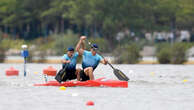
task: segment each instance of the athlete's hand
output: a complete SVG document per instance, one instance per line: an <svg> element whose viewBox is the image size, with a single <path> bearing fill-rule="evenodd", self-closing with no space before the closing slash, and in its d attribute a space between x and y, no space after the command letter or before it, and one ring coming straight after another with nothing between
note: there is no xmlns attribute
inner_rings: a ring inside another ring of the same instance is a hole
<svg viewBox="0 0 194 110"><path fill-rule="evenodd" d="M81 36L80 39L82 41L84 41L86 38L86 36Z"/></svg>
<svg viewBox="0 0 194 110"><path fill-rule="evenodd" d="M72 61L68 60L67 59L66 63L70 63Z"/></svg>
<svg viewBox="0 0 194 110"><path fill-rule="evenodd" d="M104 59L104 63L105 65L109 62L108 61L107 59Z"/></svg>

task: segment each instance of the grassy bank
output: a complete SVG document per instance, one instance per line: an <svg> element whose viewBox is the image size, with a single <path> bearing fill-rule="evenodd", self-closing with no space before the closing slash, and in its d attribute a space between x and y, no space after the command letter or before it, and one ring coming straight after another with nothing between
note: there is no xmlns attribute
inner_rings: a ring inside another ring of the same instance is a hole
<svg viewBox="0 0 194 110"><path fill-rule="evenodd" d="M98 44L102 53L108 53L114 56L115 60L111 62L118 64L159 64L157 63L166 64L193 64L193 62L191 61L187 61L188 59L188 49L194 46L194 44L192 43L176 43L172 44L168 43L163 43L151 44L145 40L135 41L127 40L127 39L120 42L115 42L114 46L110 46L110 42L107 40L103 38L97 37L89 37L88 39L90 42ZM28 41L25 41L21 39L12 39L11 37L5 38L0 40L1 45L0 46L0 56L1 60L0 61L6 63L20 63L24 61L12 60L7 60L6 61L5 56L13 55L12 56L16 55L20 55L21 47L22 44L27 44L29 48L28 49L30 54L28 60L28 62L33 63L60 63L60 59L52 60L50 60L46 59L46 56L62 56L66 51L69 46L75 47L77 42L79 41L79 35L75 34L71 31L67 31L66 34L54 34L50 36L46 37L40 37L36 39ZM153 61L146 61L141 59L143 56L140 54L143 49L143 47L148 45L153 47L157 49L156 50L154 54L158 61L157 62ZM89 47L86 42L86 48L88 49L91 47ZM35 59L35 57L37 57L40 59Z"/></svg>

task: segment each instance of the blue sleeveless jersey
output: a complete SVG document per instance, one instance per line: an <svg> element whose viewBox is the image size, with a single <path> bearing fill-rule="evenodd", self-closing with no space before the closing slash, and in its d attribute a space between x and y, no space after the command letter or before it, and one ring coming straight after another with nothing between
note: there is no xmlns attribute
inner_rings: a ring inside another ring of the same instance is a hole
<svg viewBox="0 0 194 110"><path fill-rule="evenodd" d="M83 61L82 59L82 68L84 69L88 67L93 67L94 70L98 65L99 63L103 58L98 54L97 53L94 57L90 51L88 51L84 50L82 57Z"/></svg>
<svg viewBox="0 0 194 110"><path fill-rule="evenodd" d="M66 70L76 70L77 59L78 57L78 53L77 52L75 53L74 54L71 58L66 54L63 54L65 55L61 58L64 60L70 60L71 62L67 64L67 65ZM63 69L66 65L66 64L63 64Z"/></svg>

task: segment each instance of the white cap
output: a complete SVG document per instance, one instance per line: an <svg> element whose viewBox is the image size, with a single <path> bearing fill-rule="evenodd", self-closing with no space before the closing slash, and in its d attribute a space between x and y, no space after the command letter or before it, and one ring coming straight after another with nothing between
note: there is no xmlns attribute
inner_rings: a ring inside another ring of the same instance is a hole
<svg viewBox="0 0 194 110"><path fill-rule="evenodd" d="M27 44L26 46L25 44L21 46L23 48L21 49L26 49L27 48Z"/></svg>

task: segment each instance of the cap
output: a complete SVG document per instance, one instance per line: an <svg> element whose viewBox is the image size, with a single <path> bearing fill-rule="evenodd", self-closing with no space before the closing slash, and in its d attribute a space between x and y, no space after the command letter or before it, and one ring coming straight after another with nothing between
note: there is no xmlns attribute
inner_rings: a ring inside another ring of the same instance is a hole
<svg viewBox="0 0 194 110"><path fill-rule="evenodd" d="M67 51L74 51L74 48L72 47L68 47Z"/></svg>
<svg viewBox="0 0 194 110"><path fill-rule="evenodd" d="M92 48L98 49L98 45L96 44L92 44Z"/></svg>

